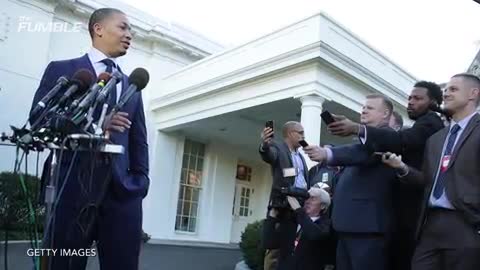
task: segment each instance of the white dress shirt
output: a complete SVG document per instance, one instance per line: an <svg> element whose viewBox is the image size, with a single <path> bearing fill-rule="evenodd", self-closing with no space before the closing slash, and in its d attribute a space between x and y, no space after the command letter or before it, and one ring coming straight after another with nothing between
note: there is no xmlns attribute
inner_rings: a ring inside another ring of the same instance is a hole
<svg viewBox="0 0 480 270"><path fill-rule="evenodd" d="M111 60L115 63L116 67L114 67L114 71L115 71L119 68L118 62L116 58L111 58L107 56L102 52L96 48L92 47L87 54L90 61L91 62L94 69L97 77L102 73L106 71L107 66L102 62L101 61L107 58ZM122 92L122 87L123 82L121 81L115 86L117 87L116 96L116 102L118 103L119 100Z"/></svg>

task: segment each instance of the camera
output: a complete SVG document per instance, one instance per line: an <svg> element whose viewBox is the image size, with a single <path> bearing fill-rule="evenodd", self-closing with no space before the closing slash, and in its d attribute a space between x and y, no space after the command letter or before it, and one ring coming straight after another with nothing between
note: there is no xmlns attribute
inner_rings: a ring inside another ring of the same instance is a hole
<svg viewBox="0 0 480 270"><path fill-rule="evenodd" d="M307 190L302 188L292 187L274 187L272 191L272 195L271 202L269 209L273 208L282 209L289 209L290 206L287 200L287 196L295 197L299 202L302 207L304 203L310 196Z"/></svg>

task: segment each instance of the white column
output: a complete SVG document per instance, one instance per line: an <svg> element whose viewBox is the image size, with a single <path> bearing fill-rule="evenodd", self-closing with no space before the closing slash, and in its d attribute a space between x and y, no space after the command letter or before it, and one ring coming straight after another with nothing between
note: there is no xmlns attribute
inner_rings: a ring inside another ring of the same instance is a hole
<svg viewBox="0 0 480 270"><path fill-rule="evenodd" d="M320 143L321 123L321 119L320 115L322 111L322 107L325 100L323 97L315 95L309 95L300 97L300 101L302 102L301 111L301 123L304 129L305 135L305 139L309 144L314 145L319 145ZM315 165L317 163L312 161L304 154L307 165L309 168Z"/></svg>

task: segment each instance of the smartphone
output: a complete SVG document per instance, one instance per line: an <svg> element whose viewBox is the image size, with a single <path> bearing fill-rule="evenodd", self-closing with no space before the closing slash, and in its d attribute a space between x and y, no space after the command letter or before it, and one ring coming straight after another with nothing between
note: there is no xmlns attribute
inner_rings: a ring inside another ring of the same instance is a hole
<svg viewBox="0 0 480 270"><path fill-rule="evenodd" d="M302 147L307 147L308 145L308 143L304 140L300 140L299 143Z"/></svg>
<svg viewBox="0 0 480 270"><path fill-rule="evenodd" d="M273 132L274 128L274 122L273 120L269 120L265 123L265 127L270 128L271 128ZM273 133L271 137L274 137Z"/></svg>
<svg viewBox="0 0 480 270"><path fill-rule="evenodd" d="M326 110L327 111L325 111L321 113L321 117L326 124L328 125L334 122L335 122L335 120L331 114L330 113L330 112Z"/></svg>
<svg viewBox="0 0 480 270"><path fill-rule="evenodd" d="M373 155L376 156L380 157L381 158L382 158L384 154L386 158L387 159L389 159L390 155L390 154L385 155L386 153L384 152L374 152Z"/></svg>

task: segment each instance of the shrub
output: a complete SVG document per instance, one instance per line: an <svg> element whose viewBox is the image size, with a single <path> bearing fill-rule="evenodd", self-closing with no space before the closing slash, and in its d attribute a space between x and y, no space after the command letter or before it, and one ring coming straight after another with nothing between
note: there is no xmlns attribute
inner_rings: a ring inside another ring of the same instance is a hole
<svg viewBox="0 0 480 270"><path fill-rule="evenodd" d="M4 241L4 231L9 230L9 240L25 240L30 239L29 229L31 230L33 227L31 223L29 210L23 189L20 183L19 176L11 172L2 172L0 175L0 239ZM38 227L40 233L42 229L44 211L42 206L38 202L38 197L40 181L36 177L29 175L23 175L28 197L30 199L35 215Z"/></svg>
<svg viewBox="0 0 480 270"><path fill-rule="evenodd" d="M263 270L263 266L265 251L262 247L261 242L263 220L248 224L241 236L240 248L241 248L245 262L251 270Z"/></svg>

